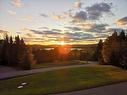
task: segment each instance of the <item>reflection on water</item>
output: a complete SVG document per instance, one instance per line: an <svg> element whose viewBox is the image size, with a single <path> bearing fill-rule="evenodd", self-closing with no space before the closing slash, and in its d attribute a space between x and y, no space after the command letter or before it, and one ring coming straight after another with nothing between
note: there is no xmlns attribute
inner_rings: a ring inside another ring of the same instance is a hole
<svg viewBox="0 0 127 95"><path fill-rule="evenodd" d="M70 49L71 51L74 50L78 50L79 51L84 49L82 48L75 48L71 47L73 48L67 48ZM54 48L49 48L51 47L47 48L44 48L44 50L54 50Z"/></svg>

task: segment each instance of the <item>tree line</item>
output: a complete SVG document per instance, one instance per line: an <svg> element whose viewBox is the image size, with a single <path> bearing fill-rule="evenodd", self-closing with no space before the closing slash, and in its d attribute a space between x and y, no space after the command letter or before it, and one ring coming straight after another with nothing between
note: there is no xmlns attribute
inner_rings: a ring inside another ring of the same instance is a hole
<svg viewBox="0 0 127 95"><path fill-rule="evenodd" d="M5 39L1 39L0 44L0 63L1 65L12 66L17 67L23 69L31 69L31 64L33 64L35 62L33 57L32 50L29 49L24 42L25 41L18 36L14 37L14 39L11 35L10 38L7 34L4 38Z"/></svg>
<svg viewBox="0 0 127 95"><path fill-rule="evenodd" d="M107 37L107 38L103 43L102 40L99 41L97 49L98 55L98 60L100 64L109 64L122 67L125 68L127 68L127 33L126 35L124 30L123 30L118 34L115 30L114 32L111 36Z"/></svg>
<svg viewBox="0 0 127 95"><path fill-rule="evenodd" d="M99 61L100 64L111 64L113 65L122 67L127 68L127 35L126 35L124 30L123 30L118 34L115 30L114 32L111 36L107 37L105 41L103 42L101 39L98 44L99 45L92 46L91 48L89 47L85 48L84 46L82 49L83 50L72 50L70 51L66 54L62 54L58 51L63 47L53 47L55 48L51 50L37 49L33 49L33 48L26 45L23 39L22 39L18 36L14 37L6 35L4 38L0 40L0 63L1 65L12 66L17 67L23 69L31 69L31 64L40 63L44 63L57 61L73 60L98 61Z"/></svg>
<svg viewBox="0 0 127 95"><path fill-rule="evenodd" d="M96 52L96 45L91 45L93 46L83 47L79 49L79 48L72 49L73 47L74 46L68 47L70 46L63 46L53 47L52 49L48 50L45 49L45 47L41 47L39 48L35 47L31 50L33 50L33 54L37 64L41 64L46 63L60 61L69 61L76 60L89 61L87 60L92 61L96 61L95 56L96 56L95 52L96 54L95 50ZM66 51L64 51L64 49L69 49Z"/></svg>

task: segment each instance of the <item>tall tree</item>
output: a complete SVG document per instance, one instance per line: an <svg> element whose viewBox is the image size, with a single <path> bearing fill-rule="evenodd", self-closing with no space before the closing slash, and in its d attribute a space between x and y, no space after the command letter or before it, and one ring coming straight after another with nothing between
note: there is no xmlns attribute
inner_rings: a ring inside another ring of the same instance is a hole
<svg viewBox="0 0 127 95"><path fill-rule="evenodd" d="M0 62L4 64L1 65L5 65L18 67L23 69L30 69L31 64L35 61L33 61L32 53L32 51L31 53L25 44L23 39L19 39L21 38L18 36L15 37L15 41L14 42L12 36L9 37L7 34L4 39L0 49L1 49L0 56ZM28 67L29 65L29 68Z"/></svg>
<svg viewBox="0 0 127 95"><path fill-rule="evenodd" d="M97 61L98 60L100 64L104 64L103 63L102 50L103 46L103 42L100 38L100 40L97 47L97 59L98 57Z"/></svg>
<svg viewBox="0 0 127 95"><path fill-rule="evenodd" d="M125 40L126 37L125 34L124 30L121 31L119 36L120 40Z"/></svg>
<svg viewBox="0 0 127 95"><path fill-rule="evenodd" d="M126 66L127 68L127 60L126 62L127 58L127 45L126 36L124 31L123 29L119 35L117 35L117 32L114 32L111 37L110 35L105 41L103 46L102 53L104 61L106 64L110 64L118 66Z"/></svg>

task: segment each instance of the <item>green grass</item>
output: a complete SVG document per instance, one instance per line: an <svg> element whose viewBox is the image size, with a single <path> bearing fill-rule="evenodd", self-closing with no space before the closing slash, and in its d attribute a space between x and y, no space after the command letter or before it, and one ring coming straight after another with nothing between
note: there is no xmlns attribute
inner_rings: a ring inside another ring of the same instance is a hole
<svg viewBox="0 0 127 95"><path fill-rule="evenodd" d="M78 60L73 60L75 61L60 61L47 63L35 64L32 65L32 69L42 68L53 67L66 66L72 65L76 65L89 64L87 62Z"/></svg>
<svg viewBox="0 0 127 95"><path fill-rule="evenodd" d="M125 81L127 81L127 71L116 67L110 66L104 66L96 65L94 66L84 67L72 68L57 70L41 73L31 75L20 77L10 79L6 80L1 80L0 83L0 95L41 95L45 94L62 92L71 91L75 90L84 89L97 86L104 85L116 82ZM24 87L25 88L19 89L17 87L18 85L23 82L27 82L29 84Z"/></svg>

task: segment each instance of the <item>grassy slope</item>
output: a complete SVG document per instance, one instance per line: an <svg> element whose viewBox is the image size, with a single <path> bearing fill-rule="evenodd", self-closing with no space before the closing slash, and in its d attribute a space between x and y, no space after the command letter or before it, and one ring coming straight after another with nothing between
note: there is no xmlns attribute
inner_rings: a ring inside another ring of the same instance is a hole
<svg viewBox="0 0 127 95"><path fill-rule="evenodd" d="M125 81L127 80L127 71L120 69L116 67L110 66L99 66L95 65L97 66L82 67L66 69L57 70L48 72L35 74L22 77L14 78L0 81L0 95L40 95L49 93L53 93L69 91L83 89L96 86L103 85L114 82ZM16 86L23 82L27 82L29 84L25 86L25 87L21 89L17 89Z"/></svg>
<svg viewBox="0 0 127 95"><path fill-rule="evenodd" d="M33 64L32 67L32 69L42 68L53 67L65 66L76 65L89 64L87 62L83 61L76 60L78 61L64 61L60 62L62 61L48 63L37 64Z"/></svg>

